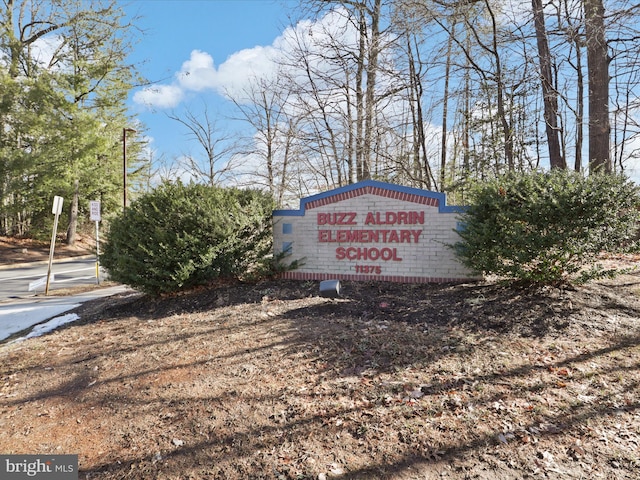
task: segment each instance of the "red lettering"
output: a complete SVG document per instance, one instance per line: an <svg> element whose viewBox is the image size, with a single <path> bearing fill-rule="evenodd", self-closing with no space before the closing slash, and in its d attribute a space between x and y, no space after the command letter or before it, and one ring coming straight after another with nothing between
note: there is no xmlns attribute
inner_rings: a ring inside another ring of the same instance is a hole
<svg viewBox="0 0 640 480"><path fill-rule="evenodd" d="M407 225L424 224L425 212L423 211L402 211L398 212L389 211L385 212L368 212L365 218L365 225L398 225L403 224Z"/></svg>
<svg viewBox="0 0 640 480"><path fill-rule="evenodd" d="M357 215L357 213L355 212L349 212L345 214L347 219L345 225L356 225L356 223L355 219Z"/></svg>
<svg viewBox="0 0 640 480"><path fill-rule="evenodd" d="M357 273L370 274L376 274L378 275L382 273L382 268L378 265L355 265L355 272Z"/></svg>
<svg viewBox="0 0 640 480"><path fill-rule="evenodd" d="M365 225L373 224L377 224L376 223L374 216L372 212L368 212L365 221Z"/></svg>
<svg viewBox="0 0 640 480"><path fill-rule="evenodd" d="M398 256L397 248L393 248L385 247L380 249L375 247L371 248L353 247L338 247L336 250L336 260L369 260L374 261L378 260L387 261L402 261L402 258Z"/></svg>
<svg viewBox="0 0 640 480"><path fill-rule="evenodd" d="M385 224L392 225L396 224L398 220L397 219L397 214L394 212L386 212L385 219Z"/></svg>
<svg viewBox="0 0 640 480"><path fill-rule="evenodd" d="M355 220L357 215L357 212L335 212L331 213L317 213L317 225L355 225L357 224Z"/></svg>

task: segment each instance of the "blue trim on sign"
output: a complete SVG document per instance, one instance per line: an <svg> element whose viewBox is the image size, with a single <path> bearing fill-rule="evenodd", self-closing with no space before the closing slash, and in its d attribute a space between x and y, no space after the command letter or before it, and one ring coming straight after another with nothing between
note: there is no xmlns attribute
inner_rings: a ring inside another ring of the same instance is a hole
<svg viewBox="0 0 640 480"><path fill-rule="evenodd" d="M272 212L273 216L305 216L306 205L311 202L350 192L365 187L372 187L429 198L433 198L438 200L438 209L439 213L462 213L469 207L461 206L446 206L446 194L439 192L434 192L412 187L403 186L372 180L366 180L356 183L300 199L300 208L297 210L275 210Z"/></svg>

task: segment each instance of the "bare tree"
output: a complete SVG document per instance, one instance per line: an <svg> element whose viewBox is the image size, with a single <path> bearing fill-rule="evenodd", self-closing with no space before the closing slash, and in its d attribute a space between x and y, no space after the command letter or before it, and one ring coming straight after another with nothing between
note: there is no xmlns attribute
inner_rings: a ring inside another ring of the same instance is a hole
<svg viewBox="0 0 640 480"><path fill-rule="evenodd" d="M640 74L638 67L640 56L638 45L640 41L640 23L638 17L640 13L640 3L628 0L619 0L608 3L608 10L606 15L607 25L607 41L610 55L611 85L611 100L613 112L613 137L612 166L614 170L624 172L627 168L627 162L632 159L638 161L638 149L633 147L640 136L640 122L637 117L640 94Z"/></svg>
<svg viewBox="0 0 640 480"><path fill-rule="evenodd" d="M575 155L574 169L582 168L584 102L593 96L584 94L583 55L589 48L582 4L601 0L565 0L546 5L539 0L532 0L526 16L498 0L463 2L444 0L302 0L317 21L304 29L292 29L288 38L296 45L282 64L287 86L286 115L278 112L277 128L261 126L269 143L288 153L285 160L265 147L265 182L275 189L279 171L295 172L309 188L330 188L366 178L384 178L437 189L464 189L464 182L473 177L484 178L509 171L543 167L546 148L552 168L565 168L571 153ZM620 130L615 132L620 158L633 122L633 115L623 109L634 89L633 75L616 78ZM635 18L634 6L623 11L619 8L607 19ZM252 106L264 111L271 109L268 97L255 97ZM638 35L626 34L615 40L628 46L637 45ZM632 55L625 52L625 65L630 65ZM630 0L612 0L612 3L629 4ZM589 142L594 142L595 135L590 129ZM433 113L442 109L440 118Z"/></svg>
<svg viewBox="0 0 640 480"><path fill-rule="evenodd" d="M288 103L291 96L290 85L286 76L277 75L280 81L261 78L252 79L250 86L238 96L228 95L235 105L240 115L236 119L246 123L252 127L252 134L237 151L235 155L247 158L247 164L252 170L246 174L249 183L257 182L267 188L280 208L290 196L300 197L293 174L298 169L294 162L299 162L301 157L300 134L297 127L302 118L293 114L295 108Z"/></svg>
<svg viewBox="0 0 640 480"><path fill-rule="evenodd" d="M301 69L304 80L298 86L300 103L305 105L307 119L317 123L307 123L310 135L317 137L320 154L336 155L335 160L326 164L332 167L325 178L334 185L370 178L373 174L386 175L390 168L383 163L396 155L387 148L380 148L379 143L392 146L395 142L379 137L390 132L397 126L389 108L399 91L406 91L406 80L399 76L393 81L388 80L395 74L391 60L398 45L398 37L390 27L389 16L394 1L389 0L305 0L305 4L319 16L330 15L340 22L325 28L317 38L298 38L297 54L289 60L289 66Z"/></svg>
<svg viewBox="0 0 640 480"><path fill-rule="evenodd" d="M574 117L575 132L574 153L574 170L578 172L582 170L582 154L584 139L584 104L585 100L584 87L583 56L584 40L581 29L583 24L583 18L574 19L571 12L580 12L581 10L568 0L563 0L559 5L557 12L558 19L558 27L567 39L570 47L566 56L567 64L571 66L575 75L575 107L572 106L566 94L562 96Z"/></svg>
<svg viewBox="0 0 640 480"><path fill-rule="evenodd" d="M223 177L233 172L232 154L236 147L230 134L221 133L217 127L216 122L211 116L206 105L201 115L197 115L191 110L187 110L183 116L172 114L167 116L187 128L187 136L196 141L204 153L204 157L185 154L183 165L190 175L197 180L213 186L219 184Z"/></svg>
<svg viewBox="0 0 640 480"><path fill-rule="evenodd" d="M411 176L417 180L417 185L431 189L435 182L429 161L427 150L425 132L425 122L423 105L424 81L422 71L422 63L419 57L419 50L415 41L415 37L411 32L407 32L406 35L407 48L406 46L409 79L408 92L409 97L408 101L411 114L412 134L412 142L411 148L413 160L407 167L415 173ZM447 116L446 107L443 110L443 119ZM446 123L443 127L443 133L446 128Z"/></svg>
<svg viewBox="0 0 640 480"><path fill-rule="evenodd" d="M541 85L543 94L544 116L546 132L551 168L555 168L566 169L566 162L561 150L558 122L558 98L554 85L552 70L552 60L547 37L545 23L545 18L542 0L532 0L533 13L536 35L540 68Z"/></svg>

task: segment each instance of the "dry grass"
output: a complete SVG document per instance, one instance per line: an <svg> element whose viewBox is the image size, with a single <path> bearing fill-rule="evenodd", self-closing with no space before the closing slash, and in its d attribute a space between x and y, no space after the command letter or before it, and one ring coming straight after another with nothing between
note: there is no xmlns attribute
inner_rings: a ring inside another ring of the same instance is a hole
<svg viewBox="0 0 640 480"><path fill-rule="evenodd" d="M343 299L320 299L313 283L278 282L220 287L156 300L132 294L99 301L81 307L81 322L45 337L0 346L0 451L7 453L78 453L82 479L251 479L354 478L360 479L489 478L637 478L640 467L639 367L640 351L638 280L637 275L576 289L516 290L494 284L441 285L347 284Z"/></svg>

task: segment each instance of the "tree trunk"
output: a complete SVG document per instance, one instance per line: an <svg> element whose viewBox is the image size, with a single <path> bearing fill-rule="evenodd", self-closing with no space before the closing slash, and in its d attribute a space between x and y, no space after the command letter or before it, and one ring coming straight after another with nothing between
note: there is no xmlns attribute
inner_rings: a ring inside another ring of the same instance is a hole
<svg viewBox="0 0 640 480"><path fill-rule="evenodd" d="M605 37L604 14L604 8L602 0L584 0L585 26L585 37L586 41L589 91L589 163L590 173L603 172L611 172L609 102L609 59Z"/></svg>
<svg viewBox="0 0 640 480"><path fill-rule="evenodd" d="M381 0L375 0L373 9L371 13L371 27L370 25L371 36L367 59L366 74L365 113L365 118L363 154L363 179L367 179L371 176L370 171L371 167L370 162L372 147L373 131L376 123L375 112L375 97L376 79L378 67L378 61L380 46L380 33L379 26L380 20Z"/></svg>
<svg viewBox="0 0 640 480"><path fill-rule="evenodd" d="M442 125L441 136L441 147L440 170L440 186L439 191L444 192L445 190L446 163L447 155L447 124L448 110L449 88L451 65L451 59L453 38L455 34L455 29L456 25L454 20L448 39L446 57L444 86L443 99Z"/></svg>
<svg viewBox="0 0 640 480"><path fill-rule="evenodd" d="M498 35L497 22L494 13L488 0L484 1L491 20L492 28L492 42L491 53L494 59L495 65L496 92L497 102L497 112L502 129L504 140L504 151L508 169L509 171L513 171L515 166L514 153L513 128L507 117L507 109L505 106L505 88L502 68L502 64L498 47Z"/></svg>
<svg viewBox="0 0 640 480"><path fill-rule="evenodd" d="M412 177L416 177L420 186L431 190L432 186L431 180L432 175L427 154L424 133L424 122L422 108L422 97L423 91L421 75L416 68L416 64L419 64L419 59L415 59L413 53L413 48L411 44L411 34L407 32L407 49L409 72L409 103L411 108L413 133L412 144L413 166ZM424 169L422 164L424 160Z"/></svg>
<svg viewBox="0 0 640 480"><path fill-rule="evenodd" d="M557 115L558 111L558 96L553 84L551 64L551 54L549 48L545 25L545 20L542 0L532 0L533 11L539 58L543 97L544 109L544 115L550 162L551 168L566 169L566 162L561 152Z"/></svg>
<svg viewBox="0 0 640 480"><path fill-rule="evenodd" d="M367 29L364 10L360 9L358 13L359 17L359 49L357 62L356 79L356 159L357 181L369 178L368 164L364 156L364 144L363 140L364 118L364 100L363 83L365 67L364 62L366 48L365 43Z"/></svg>
<svg viewBox="0 0 640 480"><path fill-rule="evenodd" d="M74 245L76 240L76 236L78 220L78 213L79 191L79 180L75 178L74 183L74 190L72 199L71 203L71 207L69 219L69 224L67 232L67 237L66 241L68 245Z"/></svg>
<svg viewBox="0 0 640 480"><path fill-rule="evenodd" d="M578 172L582 171L582 154L584 130L583 131L584 108L584 77L582 67L582 55L581 50L579 47L579 41L576 41L576 50L577 92L576 96L577 100L576 129L575 160L574 170Z"/></svg>

